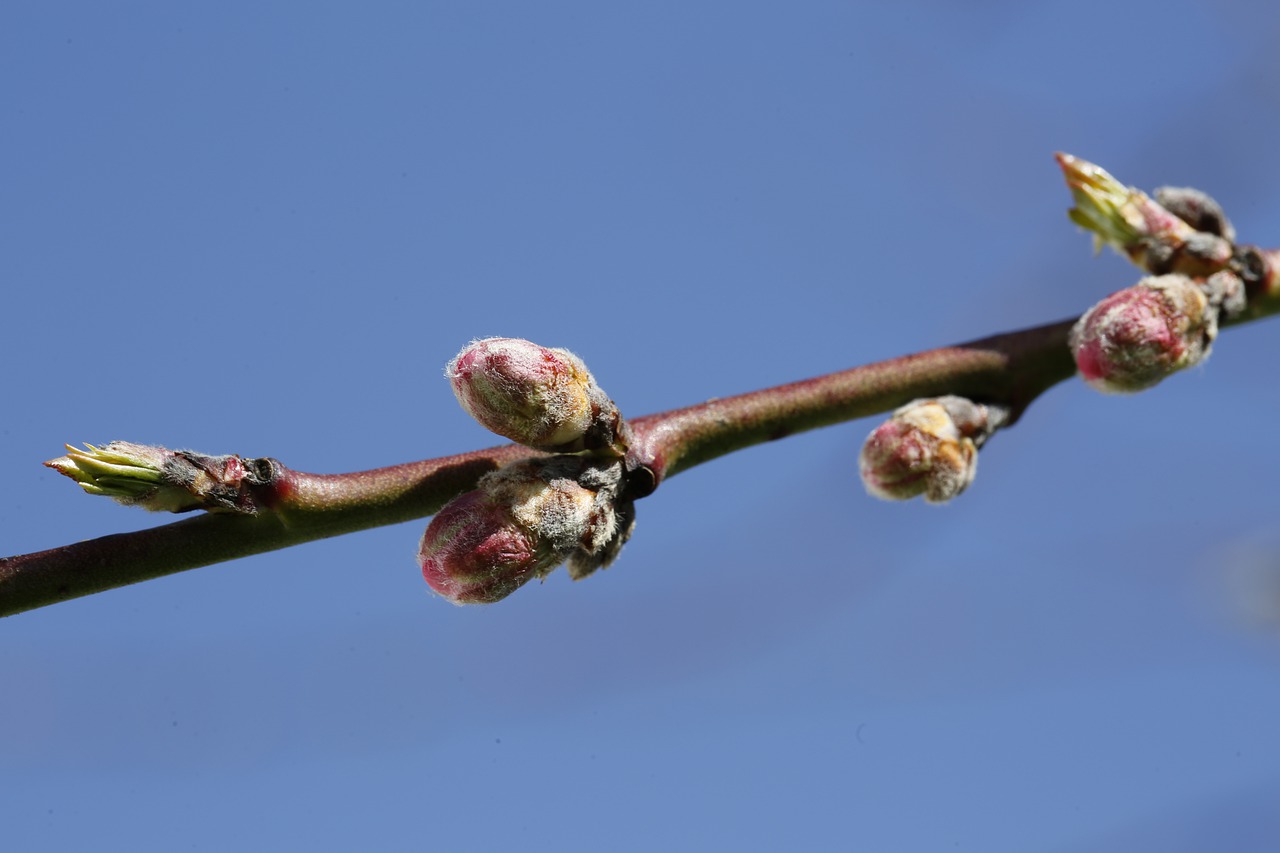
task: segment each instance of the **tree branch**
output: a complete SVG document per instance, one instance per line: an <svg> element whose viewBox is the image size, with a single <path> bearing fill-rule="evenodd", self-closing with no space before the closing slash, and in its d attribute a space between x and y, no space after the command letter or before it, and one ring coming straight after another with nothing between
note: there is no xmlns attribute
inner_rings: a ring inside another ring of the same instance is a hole
<svg viewBox="0 0 1280 853"><path fill-rule="evenodd" d="M472 488L484 473L539 452L519 445L505 446L351 474L323 475L292 471L279 463L262 502L268 508L256 514L213 513L141 531L111 535L35 553L0 559L0 615L8 615L186 570L342 534L432 515L459 493ZM665 478L735 450L809 430L894 409L915 398L953 393L1009 407L1015 419L1037 396L1075 372L1065 339L1073 321L1069 320L879 362L835 373L632 420L634 458L653 472L655 485ZM1264 293L1236 323L1280 312L1280 296Z"/></svg>
<svg viewBox="0 0 1280 853"><path fill-rule="evenodd" d="M76 452L52 464L94 492L166 509L220 509L192 519L132 533L112 535L36 553L0 559L0 617L196 567L355 531L431 515L494 469L541 452L517 444L341 476L294 472L276 461L207 456L118 444ZM667 477L730 452L811 429L895 409L917 398L955 395L1004 409L1002 427L1012 424L1039 395L1076 372L1068 341L1073 319L903 357L633 420L627 459L626 501L647 496ZM1177 273L1201 281L1220 273L1235 282L1240 304L1213 316L1225 327L1280 313L1280 252L1235 243L1235 231L1215 202L1197 190L1170 188L1157 191L1158 202L1087 162L1061 153L1058 158L1076 203L1070 217L1152 274ZM163 491L152 487L162 480L173 488Z"/></svg>
<svg viewBox="0 0 1280 853"><path fill-rule="evenodd" d="M633 420L639 454L660 479L738 449L815 428L892 410L914 399L952 393L980 402L1005 404L1015 419L1038 395L1075 372L1066 341L1073 319L954 346L931 350L840 372Z"/></svg>

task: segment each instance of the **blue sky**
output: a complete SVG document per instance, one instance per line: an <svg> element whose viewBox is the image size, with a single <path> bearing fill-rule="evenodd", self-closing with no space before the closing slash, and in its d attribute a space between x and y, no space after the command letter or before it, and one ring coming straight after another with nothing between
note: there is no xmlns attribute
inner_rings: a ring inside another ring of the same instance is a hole
<svg viewBox="0 0 1280 853"><path fill-rule="evenodd" d="M40 464L68 442L126 440L278 458L297 470L342 472L452 453L493 443L453 402L441 367L471 337L506 334L575 350L625 411L638 415L1076 314L1138 274L1073 228L1052 151L1083 155L1137 186L1196 185L1222 200L1244 240L1276 246L1280 227L1278 8L1250 2L988 3L309 4L13 4L0 13L5 310L0 551L18 553L168 521L87 497ZM856 483L856 453L873 420L827 429L721 459L672 479L638 506L638 532L615 567L575 585L560 573L494 607L456 609L429 595L412 558L424 520L190 572L0 620L0 826L16 850L801 850L1176 851L1269 849L1279 829L1279 546L1274 511L1277 329L1272 320L1225 332L1208 363L1137 398L1108 398L1069 382L986 446L975 486L947 508L877 503Z"/></svg>

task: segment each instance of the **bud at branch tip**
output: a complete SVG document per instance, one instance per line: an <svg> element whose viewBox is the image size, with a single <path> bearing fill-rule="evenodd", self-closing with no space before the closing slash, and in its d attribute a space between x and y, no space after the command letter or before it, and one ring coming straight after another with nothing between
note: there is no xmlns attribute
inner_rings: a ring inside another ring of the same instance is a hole
<svg viewBox="0 0 1280 853"><path fill-rule="evenodd" d="M86 444L83 450L66 444L67 454L44 464L80 484L85 493L110 497L121 503L154 511L184 512L199 509L253 514L258 510L256 489L269 483L275 475L275 465L268 459L247 459L234 455L212 456L184 450L174 451L161 447L117 441L100 446Z"/></svg>
<svg viewBox="0 0 1280 853"><path fill-rule="evenodd" d="M1123 185L1099 165L1060 152L1056 156L1076 205L1067 212L1072 221L1093 233L1095 250L1106 242L1136 265L1153 274L1179 273L1202 278L1227 268L1234 259L1234 231L1219 206L1203 192L1184 188L1163 188L1157 191L1160 201L1154 200L1138 189Z"/></svg>

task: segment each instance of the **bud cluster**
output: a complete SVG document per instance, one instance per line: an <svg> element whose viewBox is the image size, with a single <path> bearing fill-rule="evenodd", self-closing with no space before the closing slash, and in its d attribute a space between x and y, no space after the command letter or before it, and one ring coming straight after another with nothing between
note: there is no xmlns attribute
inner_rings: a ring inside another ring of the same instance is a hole
<svg viewBox="0 0 1280 853"><path fill-rule="evenodd" d="M560 455L517 461L481 478L476 488L455 498L436 515L421 538L418 557L425 578L432 589L455 604L492 603L505 597L533 578L541 578L566 560L569 574L576 581L613 562L630 536L635 522L634 501L623 496L629 428L615 404L600 388L582 361L567 350L546 348L521 339L491 338L473 342L448 364L445 372L462 407L487 429L530 447Z"/></svg>
<svg viewBox="0 0 1280 853"><path fill-rule="evenodd" d="M1221 320L1236 318L1248 309L1248 294L1269 290L1271 259L1255 247L1235 245L1236 231L1218 202L1198 189L1162 186L1155 191L1155 201L1135 188L1124 186L1098 166L1067 154L1056 155L1077 205L1069 213L1072 220L1095 233L1095 244L1108 243L1154 276L1105 298L1083 315L1070 332L1069 344L1079 372L1088 384L1107 393L1130 393L1152 387L1171 374L1203 362L1209 356Z"/></svg>
<svg viewBox="0 0 1280 853"><path fill-rule="evenodd" d="M1007 418L1003 409L978 404L963 397L945 396L940 398L916 400L898 409L868 436L859 458L860 475L866 490L873 496L887 500L905 500L921 495L930 503L944 503L959 495L970 485L976 474L978 449Z"/></svg>

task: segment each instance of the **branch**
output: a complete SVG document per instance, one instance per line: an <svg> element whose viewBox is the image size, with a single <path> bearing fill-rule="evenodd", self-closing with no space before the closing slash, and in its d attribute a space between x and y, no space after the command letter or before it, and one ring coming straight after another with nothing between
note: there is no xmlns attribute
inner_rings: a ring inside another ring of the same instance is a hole
<svg viewBox="0 0 1280 853"><path fill-rule="evenodd" d="M351 474L327 475L295 472L277 463L275 477L261 488L272 491L267 510L254 515L212 513L147 530L111 535L35 553L0 559L0 615L8 615L194 568L365 529L428 517L490 470L539 453L517 444ZM666 478L733 451L816 428L888 411L916 398L951 393L1009 406L1016 416L1044 391L1073 374L1074 368L1066 342L1073 321L1069 320L857 367L848 370L632 420L634 453L653 472L654 486ZM1246 318L1255 319L1280 311L1280 299L1272 298Z"/></svg>
<svg viewBox="0 0 1280 853"><path fill-rule="evenodd" d="M351 532L431 516L458 493L471 489L482 475L515 460L540 454L518 444L350 474L326 475L297 472L275 462L273 476L256 490L264 510L256 514L212 513L155 528L97 538L36 553L0 559L0 615L8 615L177 572ZM1006 403L1019 412L1037 395L1074 372L1065 339L1072 321L1063 322L881 362L837 373L632 420L634 454L653 474L653 487L664 478L732 451L811 429L890 410L916 397L958 392L980 400Z"/></svg>
<svg viewBox="0 0 1280 853"><path fill-rule="evenodd" d="M0 617L193 568L351 532L432 515L487 474L521 459L544 455L542 451L516 444L352 474L324 475L293 471L275 460L247 460L168 451L142 459L143 468L128 466L108 448L71 452L97 469L81 477L59 461L54 465L92 491L157 508L221 510L160 527L109 536L39 552L0 559ZM955 395L1004 410L1001 427L1011 425L1038 396L1077 371L1069 341L1077 321L1073 319L924 352L636 419L628 427L595 396L581 400L587 452L626 453L626 483L618 497L626 502L647 496L666 478L730 452L811 429L892 410L918 398ZM1078 204L1072 215L1148 272L1181 274L1210 282L1222 275L1242 284L1235 307L1219 312L1224 328L1280 313L1280 253L1234 244L1234 232L1210 198L1183 190L1167 190L1157 203L1084 161L1058 156ZM589 381L585 366L565 351L551 351L572 374ZM549 433L545 441L520 439L553 451L581 451L579 446L555 446L562 438ZM163 466L170 490L150 489ZM463 407L482 409L486 399L477 398ZM523 431L541 426L532 422L515 425ZM144 488L128 479L144 474ZM455 363L449 371L468 369Z"/></svg>
<svg viewBox="0 0 1280 853"><path fill-rule="evenodd" d="M659 480L730 452L807 430L892 410L913 399L945 394L961 395L980 402L1004 404L1015 419L1039 394L1075 373L1066 338L1075 320L1068 320L962 344L931 350L777 387L717 400L632 421L638 449Z"/></svg>

